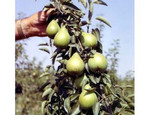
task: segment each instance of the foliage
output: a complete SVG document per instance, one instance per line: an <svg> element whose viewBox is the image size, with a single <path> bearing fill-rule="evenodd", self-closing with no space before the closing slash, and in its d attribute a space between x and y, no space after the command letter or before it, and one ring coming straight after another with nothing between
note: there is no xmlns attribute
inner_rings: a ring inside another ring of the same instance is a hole
<svg viewBox="0 0 150 115"><path fill-rule="evenodd" d="M117 72L119 57L118 59L119 51L119 46L120 48L119 43L120 43L119 39L114 39L112 45L111 43L112 47L113 48L109 48L108 51L107 53L106 51L106 56L108 60L109 65L108 69L109 73L112 83L112 84L116 84L117 82Z"/></svg>
<svg viewBox="0 0 150 115"><path fill-rule="evenodd" d="M53 53L52 60L52 65L49 66L48 71L44 72L41 76L45 76L49 75L53 79L52 83L49 79L50 84L45 85L43 94L43 99L42 106L41 110L43 115L46 114L52 114L56 115L71 114L71 115L78 114L84 114L89 115L93 114L95 115L102 114L100 115L113 114L121 114L121 112L125 112L129 111L132 115L134 112L134 103L127 97L121 92L123 91L118 89L124 89L124 87L117 85L115 81L111 80L111 73L116 73L117 61L116 56L118 52L116 49L111 49L109 53L114 55L111 60L112 63L110 69L112 72L107 71L103 72L97 74L90 71L87 63L89 58L93 56L96 52L103 53L101 41L100 32L98 28L92 29L91 33L97 38L98 45L94 48L84 47L81 42L80 37L83 31L82 26L86 26L88 34L90 31L91 21L93 13L94 4L98 4L107 6L107 4L100 0L95 0L94 2L90 0L86 1L82 0L79 0L85 8L89 8L88 19L85 21L80 20L86 15L70 0L52 0L50 4L45 6L43 10L47 10L52 7L56 8L50 15L47 19L47 23L51 23L51 20L56 20L61 27L65 25L71 37L71 41L68 46L68 47L64 49L56 47L56 49ZM87 110L83 110L78 102L80 93L81 94L82 90L87 82L88 81L84 81L81 88L76 87L74 83L75 79L80 76L75 76L69 75L66 69L66 61L70 59L75 52L78 52L85 64L84 74L86 74L90 84L92 88L88 91L94 91L97 96L98 96L98 100L96 104L91 109ZM99 15L96 19L102 22L111 27L110 23L104 18ZM56 70L54 67L55 61L58 61L60 64ZM49 46L53 48L53 40L51 37ZM108 93L106 95L106 89ZM116 50L114 51L111 52L111 50Z"/></svg>
<svg viewBox="0 0 150 115"><path fill-rule="evenodd" d="M39 79L38 77L42 72L41 63L36 64L35 61L36 61L35 58L31 61L29 60L27 55L26 55L24 47L25 43L26 42L16 42L15 47L16 52L15 53L16 60L15 63L16 67L15 72L15 81L16 86L15 90L16 94L15 96L16 106L16 115L24 115L38 113L39 112L40 114L40 110L39 107L41 102L41 98L42 92L39 92L39 88L40 88L42 84L46 82L46 79ZM39 114L35 114L37 115Z"/></svg>

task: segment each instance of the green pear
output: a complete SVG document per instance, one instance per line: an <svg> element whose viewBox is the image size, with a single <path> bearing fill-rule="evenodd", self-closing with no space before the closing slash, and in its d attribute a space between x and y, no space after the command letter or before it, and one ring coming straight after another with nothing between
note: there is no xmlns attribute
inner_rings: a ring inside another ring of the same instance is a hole
<svg viewBox="0 0 150 115"><path fill-rule="evenodd" d="M85 86L79 97L79 103L81 108L87 110L93 107L96 102L98 101L97 96L95 93L90 91L90 92L86 90L91 89L91 86L88 84L86 85Z"/></svg>
<svg viewBox="0 0 150 115"><path fill-rule="evenodd" d="M70 42L70 36L68 32L68 31L64 25L58 32L55 36L54 39L54 45L57 47L62 48L66 48Z"/></svg>
<svg viewBox="0 0 150 115"><path fill-rule="evenodd" d="M66 68L68 73L73 76L78 76L82 74L84 70L84 62L83 61L77 52L73 54L71 58L67 61Z"/></svg>
<svg viewBox="0 0 150 115"><path fill-rule="evenodd" d="M84 47L92 48L96 47L97 43L97 41L96 37L92 34L84 32L82 32L81 37L81 42Z"/></svg>
<svg viewBox="0 0 150 115"><path fill-rule="evenodd" d="M60 28L58 24L55 20L52 20L48 25L46 29L46 34L51 38L53 38L59 30Z"/></svg>
<svg viewBox="0 0 150 115"><path fill-rule="evenodd" d="M94 55L94 57L90 58L89 57L88 64L89 68L92 72L96 73L105 72L106 69L108 64L107 61L107 59L100 53L96 52Z"/></svg>

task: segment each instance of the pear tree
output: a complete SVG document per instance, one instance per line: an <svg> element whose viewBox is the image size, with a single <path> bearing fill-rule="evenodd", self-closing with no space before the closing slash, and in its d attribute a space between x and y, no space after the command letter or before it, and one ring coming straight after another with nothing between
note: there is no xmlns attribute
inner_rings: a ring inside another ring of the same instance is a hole
<svg viewBox="0 0 150 115"><path fill-rule="evenodd" d="M111 27L110 23L102 16L94 17L93 15L94 11L93 11L95 4L107 6L105 2L101 0L78 0L78 3L75 4L73 0L50 0L49 4L44 6L43 10L45 11L51 8L55 8L49 15L47 19L47 27L46 31L49 38L50 43L42 43L38 45L43 47L39 49L49 54L53 54L50 61L53 63L45 68L45 72L40 75L40 79L46 76L49 76L49 80L39 88L43 91L41 109L42 115L91 115L113 115L126 114L130 115L134 114L134 105L130 98L125 96L124 92L122 90L118 90L112 83L109 76L107 68L108 63L103 53L103 47L102 47L100 30L97 28L93 28L91 19L95 18L97 22L101 22ZM89 13L84 13L78 6L80 3ZM53 48L55 49L52 53L47 49ZM56 68L56 61L60 63ZM87 14L87 19L85 18Z"/></svg>

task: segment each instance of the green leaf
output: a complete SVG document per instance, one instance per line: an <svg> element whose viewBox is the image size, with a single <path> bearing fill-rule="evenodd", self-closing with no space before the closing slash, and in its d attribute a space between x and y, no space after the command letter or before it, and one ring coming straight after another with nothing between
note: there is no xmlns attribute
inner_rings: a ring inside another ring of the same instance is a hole
<svg viewBox="0 0 150 115"><path fill-rule="evenodd" d="M41 111L42 115L46 114L45 113L45 112L44 109L45 111L45 106L46 106L48 102L47 101L43 101L41 107Z"/></svg>
<svg viewBox="0 0 150 115"><path fill-rule="evenodd" d="M80 107L78 102L77 104L76 104L72 107L71 114L72 115L76 115L80 113Z"/></svg>
<svg viewBox="0 0 150 115"><path fill-rule="evenodd" d="M54 66L51 66L49 70L50 71L50 75L52 75L52 76L56 74L56 72L54 68Z"/></svg>
<svg viewBox="0 0 150 115"><path fill-rule="evenodd" d="M49 102L51 102L51 99L53 95L55 92L53 89L52 90L49 94L48 99L49 97Z"/></svg>
<svg viewBox="0 0 150 115"><path fill-rule="evenodd" d="M78 96L79 98L79 94L75 94L70 97L70 101L74 101Z"/></svg>
<svg viewBox="0 0 150 115"><path fill-rule="evenodd" d="M108 6L106 3L101 0L94 0L93 3L103 5Z"/></svg>
<svg viewBox="0 0 150 115"><path fill-rule="evenodd" d="M47 86L51 83L49 81L45 83L39 88L39 91L41 91Z"/></svg>
<svg viewBox="0 0 150 115"><path fill-rule="evenodd" d="M67 2L63 2L63 6L65 6L67 8L75 10L80 10L78 7L71 3Z"/></svg>
<svg viewBox="0 0 150 115"><path fill-rule="evenodd" d="M132 103L132 101L127 97L123 96L123 99L128 103Z"/></svg>
<svg viewBox="0 0 150 115"><path fill-rule="evenodd" d="M111 27L110 23L103 17L100 16L96 18L97 20L101 21L110 27Z"/></svg>
<svg viewBox="0 0 150 115"><path fill-rule="evenodd" d="M104 76L102 79L104 84L107 84L107 80Z"/></svg>
<svg viewBox="0 0 150 115"><path fill-rule="evenodd" d="M96 88L92 88L88 89L84 88L85 91L86 89L87 93L92 92L92 93L96 91Z"/></svg>
<svg viewBox="0 0 150 115"><path fill-rule="evenodd" d="M105 74L105 76L109 84L111 84L110 75L109 74Z"/></svg>
<svg viewBox="0 0 150 115"><path fill-rule="evenodd" d="M47 52L49 55L50 53L48 49L49 48L41 48L38 50L41 50Z"/></svg>
<svg viewBox="0 0 150 115"><path fill-rule="evenodd" d="M132 109L134 109L134 103L128 103L129 107Z"/></svg>
<svg viewBox="0 0 150 115"><path fill-rule="evenodd" d="M89 75L90 80L95 84L96 84L95 78L94 75Z"/></svg>
<svg viewBox="0 0 150 115"><path fill-rule="evenodd" d="M43 98L50 94L52 90L52 88L49 88L47 89L43 92L42 97Z"/></svg>
<svg viewBox="0 0 150 115"><path fill-rule="evenodd" d="M97 83L101 82L100 81L100 77L95 77L96 84Z"/></svg>
<svg viewBox="0 0 150 115"><path fill-rule="evenodd" d="M41 43L37 46L48 46L48 43Z"/></svg>
<svg viewBox="0 0 150 115"><path fill-rule="evenodd" d="M85 85L89 82L89 79L84 79L82 83L82 89L83 89Z"/></svg>
<svg viewBox="0 0 150 115"><path fill-rule="evenodd" d="M76 44L69 44L68 46L76 48Z"/></svg>
<svg viewBox="0 0 150 115"><path fill-rule="evenodd" d="M97 27L94 31L93 35L96 37L99 42L100 40L100 32L98 28Z"/></svg>
<svg viewBox="0 0 150 115"><path fill-rule="evenodd" d="M70 113L71 109L70 104L70 97L67 97L64 101L64 108L67 113Z"/></svg>
<svg viewBox="0 0 150 115"><path fill-rule="evenodd" d="M88 63L86 63L85 66L86 71L89 73L90 73Z"/></svg>
<svg viewBox="0 0 150 115"><path fill-rule="evenodd" d="M45 72L41 74L40 77L40 78L43 77L51 75L49 73L49 72Z"/></svg>
<svg viewBox="0 0 150 115"><path fill-rule="evenodd" d="M134 94L130 94L129 96L128 94L128 98L130 98L134 97Z"/></svg>
<svg viewBox="0 0 150 115"><path fill-rule="evenodd" d="M121 110L123 108L120 108L116 107L115 109L115 113L118 114Z"/></svg>
<svg viewBox="0 0 150 115"><path fill-rule="evenodd" d="M98 102L96 102L92 108L93 114L94 115L99 115L100 107L100 103Z"/></svg>
<svg viewBox="0 0 150 115"><path fill-rule="evenodd" d="M83 5L86 9L87 8L87 4L86 0L79 0Z"/></svg>

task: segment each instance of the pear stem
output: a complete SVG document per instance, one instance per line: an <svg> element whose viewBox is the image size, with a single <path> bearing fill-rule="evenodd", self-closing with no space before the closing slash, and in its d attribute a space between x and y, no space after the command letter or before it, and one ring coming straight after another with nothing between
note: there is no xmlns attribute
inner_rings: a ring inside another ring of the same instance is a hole
<svg viewBox="0 0 150 115"><path fill-rule="evenodd" d="M84 49L79 39L78 40L79 44L82 52Z"/></svg>

